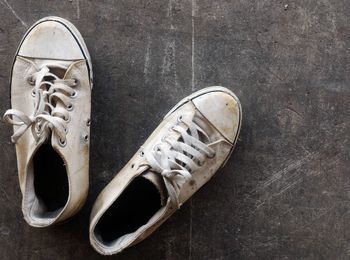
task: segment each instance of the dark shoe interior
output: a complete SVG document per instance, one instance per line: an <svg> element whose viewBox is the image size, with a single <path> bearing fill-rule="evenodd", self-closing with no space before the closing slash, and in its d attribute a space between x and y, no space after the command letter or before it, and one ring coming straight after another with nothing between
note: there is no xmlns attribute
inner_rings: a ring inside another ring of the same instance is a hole
<svg viewBox="0 0 350 260"><path fill-rule="evenodd" d="M66 168L62 159L58 153L52 148L51 144L48 143L41 146L36 153L33 159L34 175L34 188L36 196L38 197L41 204L43 204L44 208L46 212L51 212L64 207L67 202L69 193L68 180Z"/></svg>
<svg viewBox="0 0 350 260"><path fill-rule="evenodd" d="M134 232L140 227L148 222L151 217L161 208L161 198L159 192L153 183L142 177L136 177L107 211L106 211L97 224L95 228L95 236L104 243L108 243L113 241L126 234Z"/></svg>

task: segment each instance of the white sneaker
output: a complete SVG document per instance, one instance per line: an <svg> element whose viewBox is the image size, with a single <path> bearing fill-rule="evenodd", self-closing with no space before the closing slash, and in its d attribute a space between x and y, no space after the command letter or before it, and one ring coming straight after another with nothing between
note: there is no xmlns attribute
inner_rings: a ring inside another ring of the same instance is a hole
<svg viewBox="0 0 350 260"><path fill-rule="evenodd" d="M128 163L105 188L98 197L93 207L90 225L90 241L92 245L99 253L108 255L120 252L124 249L141 241L151 234L158 227L201 187L213 177L219 168L223 167L230 155L237 140L241 124L241 108L238 98L229 90L222 87L210 87L201 90L185 98L179 103L167 114L162 122Z"/></svg>
<svg viewBox="0 0 350 260"><path fill-rule="evenodd" d="M27 32L21 42L16 54L12 70L11 87L11 98L12 108L5 112L4 119L15 126L12 140L16 145L20 189L23 195L22 208L25 220L32 226L43 227L65 220L75 214L84 204L88 190L89 148L90 116L92 77L92 70L90 56L80 33L70 22L58 17L46 17L33 25Z"/></svg>

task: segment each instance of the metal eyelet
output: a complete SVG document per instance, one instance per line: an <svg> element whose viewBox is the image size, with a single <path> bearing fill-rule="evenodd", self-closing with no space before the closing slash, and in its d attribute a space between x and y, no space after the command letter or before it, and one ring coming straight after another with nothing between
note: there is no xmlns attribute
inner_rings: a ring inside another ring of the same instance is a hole
<svg viewBox="0 0 350 260"><path fill-rule="evenodd" d="M69 111L72 111L73 109L73 105L71 104L70 103L67 107L68 112Z"/></svg>
<svg viewBox="0 0 350 260"><path fill-rule="evenodd" d="M66 139L65 141L59 140L59 142L58 142L61 147L65 147L67 143Z"/></svg>
<svg viewBox="0 0 350 260"><path fill-rule="evenodd" d="M140 151L140 156L143 157L144 157L144 151Z"/></svg>
<svg viewBox="0 0 350 260"><path fill-rule="evenodd" d="M183 117L182 115L179 115L177 119L178 122L181 123L183 122L183 119L182 121Z"/></svg>
<svg viewBox="0 0 350 260"><path fill-rule="evenodd" d="M86 133L83 137L84 141L88 141L89 139L89 137Z"/></svg>
<svg viewBox="0 0 350 260"><path fill-rule="evenodd" d="M92 125L91 124L91 120L89 119L87 119L86 124L88 126Z"/></svg>
<svg viewBox="0 0 350 260"><path fill-rule="evenodd" d="M34 97L36 96L36 92L35 89L32 89L31 95Z"/></svg>
<svg viewBox="0 0 350 260"><path fill-rule="evenodd" d="M215 157L216 155L216 153L212 153L214 154L210 156L206 156L210 159L211 159Z"/></svg>
<svg viewBox="0 0 350 260"><path fill-rule="evenodd" d="M27 77L27 82L31 85L35 85L35 81L34 81L32 76L28 76L30 77Z"/></svg>
<svg viewBox="0 0 350 260"><path fill-rule="evenodd" d="M158 153L159 152L161 151L160 146L160 144L158 144L154 146L153 149L154 151Z"/></svg>
<svg viewBox="0 0 350 260"><path fill-rule="evenodd" d="M80 83L78 79L77 78L73 78L74 82L75 87L76 86Z"/></svg>
<svg viewBox="0 0 350 260"><path fill-rule="evenodd" d="M71 95L71 98L76 98L78 93L76 92L78 91L74 91Z"/></svg>
<svg viewBox="0 0 350 260"><path fill-rule="evenodd" d="M66 128L64 128L65 133L68 134L68 129Z"/></svg>

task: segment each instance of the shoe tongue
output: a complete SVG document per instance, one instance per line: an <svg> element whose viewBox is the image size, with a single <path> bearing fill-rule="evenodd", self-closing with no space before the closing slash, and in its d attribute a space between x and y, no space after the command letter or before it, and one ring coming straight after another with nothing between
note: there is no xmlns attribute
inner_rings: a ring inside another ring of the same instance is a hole
<svg viewBox="0 0 350 260"><path fill-rule="evenodd" d="M39 69L40 68L43 66L45 66L53 68L63 68L67 69L74 61L57 60L41 59L37 59L33 61Z"/></svg>
<svg viewBox="0 0 350 260"><path fill-rule="evenodd" d="M161 199L161 204L163 207L166 203L168 198L168 194L164 183L163 179L160 174L152 172L153 171L147 171L141 175L141 177L145 178L151 182L152 182L159 192Z"/></svg>

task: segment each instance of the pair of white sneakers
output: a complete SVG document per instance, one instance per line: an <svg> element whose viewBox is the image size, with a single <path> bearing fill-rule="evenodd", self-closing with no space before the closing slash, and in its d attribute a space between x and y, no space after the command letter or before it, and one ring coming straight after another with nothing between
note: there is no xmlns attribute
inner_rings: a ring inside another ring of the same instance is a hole
<svg viewBox="0 0 350 260"><path fill-rule="evenodd" d="M87 197L89 182L88 176L89 168L90 116L92 82L93 76L90 55L79 31L68 21L58 17L46 17L33 25L24 36L16 53L11 76L11 100L13 108L5 112L4 120L14 125L14 133L12 139L16 147L20 188L23 195L22 208L25 220L33 227L45 227L67 220L80 210ZM236 96L228 89L221 87L209 87L196 92L180 101L168 114L139 150L98 196L92 210L89 229L91 245L101 254L115 254L147 237L223 167L232 152L240 130L242 115L240 103Z"/></svg>

